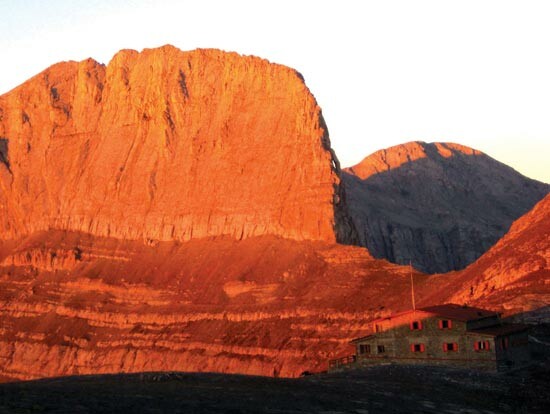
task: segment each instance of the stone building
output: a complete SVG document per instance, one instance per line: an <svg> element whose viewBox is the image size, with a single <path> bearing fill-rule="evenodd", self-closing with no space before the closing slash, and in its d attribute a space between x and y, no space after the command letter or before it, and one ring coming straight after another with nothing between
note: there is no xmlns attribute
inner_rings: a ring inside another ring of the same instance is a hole
<svg viewBox="0 0 550 414"><path fill-rule="evenodd" d="M329 369L334 370L350 365L362 365L388 363L444 365L487 370L504 370L528 364L530 355L528 347L527 325L503 323L498 313L482 309L452 304L446 304L403 312L373 321L371 334L351 341L356 349L355 355L329 362Z"/></svg>

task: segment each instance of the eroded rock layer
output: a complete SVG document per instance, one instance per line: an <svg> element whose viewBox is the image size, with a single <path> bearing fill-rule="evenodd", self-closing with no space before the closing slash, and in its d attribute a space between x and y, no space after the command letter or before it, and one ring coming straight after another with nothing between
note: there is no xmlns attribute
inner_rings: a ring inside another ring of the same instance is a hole
<svg viewBox="0 0 550 414"><path fill-rule="evenodd" d="M5 378L25 379L72 374L149 371L211 371L297 377L302 371L327 369L328 359L350 352L349 340L364 334L369 320L409 307L409 269L373 259L364 249L320 242L293 241L267 236L237 241L231 239L164 242L151 247L140 243L58 231L38 233L21 241L0 245L0 375ZM426 276L416 275L418 286L422 286Z"/></svg>
<svg viewBox="0 0 550 414"><path fill-rule="evenodd" d="M342 178L346 189L347 204L361 242L376 258L385 258L395 263L408 264L411 260L414 267L424 272L435 273L461 269L472 263L492 246L505 234L512 222L530 210L550 189L548 185L526 178L511 168L478 151L458 144L411 142L376 152L354 167L345 169Z"/></svg>
<svg viewBox="0 0 550 414"><path fill-rule="evenodd" d="M141 51L122 50L105 66L92 60L56 64L0 98L0 239L10 239L49 229L63 229L122 239L181 240L223 235L241 238L269 234L300 240L344 240L351 231L341 204L337 161L332 151L320 108L296 71L258 58L212 50L181 51L171 46Z"/></svg>

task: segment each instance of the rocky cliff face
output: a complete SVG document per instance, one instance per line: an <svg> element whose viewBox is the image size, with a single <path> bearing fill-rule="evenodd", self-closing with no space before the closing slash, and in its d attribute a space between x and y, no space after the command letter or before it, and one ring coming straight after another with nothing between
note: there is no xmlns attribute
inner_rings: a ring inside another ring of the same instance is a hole
<svg viewBox="0 0 550 414"><path fill-rule="evenodd" d="M105 66L92 60L58 63L0 98L0 239L12 239L49 229L80 231L100 236L153 241L181 240L226 235L239 239L268 234L299 240L345 240L351 231L342 203L338 163L332 151L320 108L296 71L261 59L213 50L182 51L170 46L142 51L122 50Z"/></svg>
<svg viewBox="0 0 550 414"><path fill-rule="evenodd" d="M355 166L344 170L343 177L351 216L359 234L360 241L376 258L385 258L395 263L408 264L410 259L415 268L429 273L444 272L463 268L477 259L504 235L513 221L525 213L550 190L548 185L526 178L507 166L474 149L451 143L435 143L411 142L374 153Z"/></svg>

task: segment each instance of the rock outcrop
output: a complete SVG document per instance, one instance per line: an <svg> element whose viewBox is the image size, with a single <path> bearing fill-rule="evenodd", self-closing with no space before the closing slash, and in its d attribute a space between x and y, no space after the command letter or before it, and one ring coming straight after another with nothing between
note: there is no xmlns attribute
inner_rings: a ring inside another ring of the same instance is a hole
<svg viewBox="0 0 550 414"><path fill-rule="evenodd" d="M151 241L185 240L226 235L239 239L268 234L299 240L345 240L352 231L342 205L338 163L332 150L320 109L297 71L258 58L212 50L181 51L171 46L141 51L122 50L105 66L93 60L56 64L0 98L0 239L11 239L50 229L80 231L100 236Z"/></svg>
<svg viewBox="0 0 550 414"><path fill-rule="evenodd" d="M548 193L550 187L546 184L526 178L511 168L474 149L451 143L437 143L411 142L376 152L354 167L344 169L343 178L350 213L360 238L360 244L366 247L376 258L384 258L398 264L408 264L410 259L415 268L428 273L445 272L464 268L483 254L504 235L513 221L523 215Z"/></svg>

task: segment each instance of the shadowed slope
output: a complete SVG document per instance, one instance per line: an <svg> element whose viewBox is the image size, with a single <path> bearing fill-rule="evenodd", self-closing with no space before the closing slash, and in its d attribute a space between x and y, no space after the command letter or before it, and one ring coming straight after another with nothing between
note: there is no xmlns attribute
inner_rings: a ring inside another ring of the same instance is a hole
<svg viewBox="0 0 550 414"><path fill-rule="evenodd" d="M436 276L430 281L432 294L426 297L425 301L431 303L437 300L459 303L466 303L503 311L509 315L546 307L550 304L550 195L548 195L529 212L516 221L505 236L477 261L462 271Z"/></svg>
<svg viewBox="0 0 550 414"><path fill-rule="evenodd" d="M120 413L124 412L155 413L284 413L404 413L419 412L432 414L466 412L471 413L546 413L550 398L546 391L550 375L547 368L506 375L501 375L428 367L382 366L355 371L293 379L280 379L237 375L170 373L151 373L120 375L102 375L60 378L0 385L0 412L61 412L80 413L99 412Z"/></svg>
<svg viewBox="0 0 550 414"><path fill-rule="evenodd" d="M376 152L355 166L344 170L343 177L350 214L358 231L361 242L376 258L385 258L395 263L406 264L411 260L415 268L431 273L462 269L477 259L504 235L512 222L526 212L550 190L548 185L526 178L509 167L476 150L456 144L412 142Z"/></svg>

